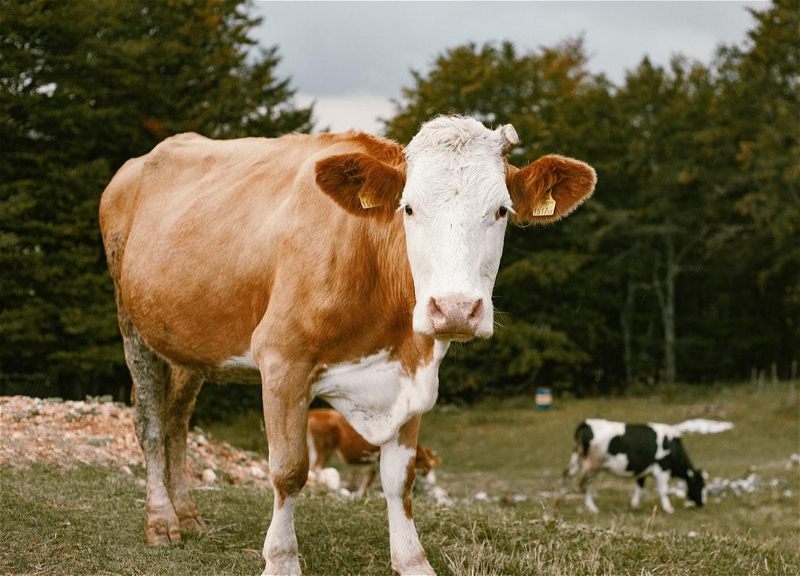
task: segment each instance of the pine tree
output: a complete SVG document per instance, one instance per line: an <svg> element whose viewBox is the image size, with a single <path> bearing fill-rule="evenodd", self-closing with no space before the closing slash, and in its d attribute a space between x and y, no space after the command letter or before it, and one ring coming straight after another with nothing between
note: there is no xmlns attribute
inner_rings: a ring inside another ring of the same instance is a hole
<svg viewBox="0 0 800 576"><path fill-rule="evenodd" d="M168 135L194 130L211 137L268 136L311 129L311 110L293 107L290 83L274 76L279 58L275 47L253 55L254 41L247 35L259 21L248 15L248 3L237 0L162 0L99 1L0 0L0 147L0 371L8 373L46 372L61 376L62 394L77 395L107 390L107 382L127 381L118 331L111 282L106 269L97 220L98 199L114 172L126 159L143 154Z"/></svg>

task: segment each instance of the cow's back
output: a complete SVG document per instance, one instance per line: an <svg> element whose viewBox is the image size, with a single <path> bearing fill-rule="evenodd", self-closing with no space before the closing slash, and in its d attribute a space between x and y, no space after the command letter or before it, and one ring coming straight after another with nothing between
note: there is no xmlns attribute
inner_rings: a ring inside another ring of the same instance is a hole
<svg viewBox="0 0 800 576"><path fill-rule="evenodd" d="M99 217L109 265L117 287L119 303L149 345L169 359L187 364L212 367L249 349L251 336L268 305L277 276L297 277L291 260L311 263L309 273L316 274L312 264L329 255L312 253L334 249L313 240L354 228L354 220L317 189L313 181L316 160L327 155L359 150L358 143L342 135L290 135L276 139L254 138L214 141L192 133L169 138L144 156L126 162L103 193Z"/></svg>

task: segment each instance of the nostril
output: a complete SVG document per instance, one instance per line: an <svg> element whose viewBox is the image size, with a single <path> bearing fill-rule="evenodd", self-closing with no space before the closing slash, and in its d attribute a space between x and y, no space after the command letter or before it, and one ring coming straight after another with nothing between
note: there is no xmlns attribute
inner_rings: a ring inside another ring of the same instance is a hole
<svg viewBox="0 0 800 576"><path fill-rule="evenodd" d="M468 316L468 320L475 320L479 319L482 315L482 311L483 305L482 300L477 300L474 304Z"/></svg>
<svg viewBox="0 0 800 576"><path fill-rule="evenodd" d="M446 319L446 316L440 307L439 304L435 298L431 298L429 302L428 309L429 314L432 319L441 320Z"/></svg>

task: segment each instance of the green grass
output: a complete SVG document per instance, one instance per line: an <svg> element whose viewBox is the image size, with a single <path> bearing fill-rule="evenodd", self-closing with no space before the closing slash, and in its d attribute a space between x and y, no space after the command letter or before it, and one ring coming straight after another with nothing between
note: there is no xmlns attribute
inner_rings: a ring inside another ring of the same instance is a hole
<svg viewBox="0 0 800 576"><path fill-rule="evenodd" d="M415 519L432 564L439 574L798 574L800 529L798 468L786 470L783 463L800 445L798 413L781 407L768 393L757 397L741 387L678 394L675 398L592 399L558 402L551 411L537 412L527 400L488 403L474 408L437 408L423 421L422 442L437 449L444 460L438 479L458 502L451 508L437 506L423 496L415 500ZM259 553L271 514L271 492L250 485L226 486L218 491L195 491L195 498L211 529L169 548L149 548L144 541L143 489L135 479L110 469L84 468L66 472L41 466L23 471L2 470L0 533L0 574L259 574L263 567ZM570 454L572 430L582 418L596 416L633 421L679 421L698 415L687 412L704 406L708 417L732 420L737 428L721 435L686 437L685 444L693 461L712 475L738 479L753 471L766 478L777 478L780 486L737 498L729 495L714 499L703 509L686 509L674 495L675 515L652 513L656 500L651 484L641 510L633 511L627 506L634 483L606 476L596 483L599 516L585 515L577 498L557 507L539 493L553 488ZM376 489L365 501L348 501L313 490L304 490L297 508L297 527L302 565L306 574L387 574L390 570L385 506ZM248 415L231 425L210 427L211 436L251 449L265 449L257 415ZM521 492L530 498L516 507L492 502L460 502L482 489L492 495ZM786 488L793 490L792 498L781 495Z"/></svg>

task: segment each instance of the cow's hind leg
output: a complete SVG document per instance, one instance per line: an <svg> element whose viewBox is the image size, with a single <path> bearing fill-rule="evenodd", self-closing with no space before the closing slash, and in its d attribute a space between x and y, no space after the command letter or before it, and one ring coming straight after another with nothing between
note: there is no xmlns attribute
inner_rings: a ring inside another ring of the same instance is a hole
<svg viewBox="0 0 800 576"><path fill-rule="evenodd" d="M592 493L591 485L597 472L596 469L589 466L585 466L583 475L580 481L580 488L584 495L584 504L588 511L594 514L598 513L599 510L594 501Z"/></svg>
<svg viewBox="0 0 800 576"><path fill-rule="evenodd" d="M390 536L391 561L393 570L402 576L435 574L427 559L418 537L413 518L412 509L413 487L415 475L416 446L421 417L415 416L401 427L397 437L381 447L380 467L381 481L387 504Z"/></svg>
<svg viewBox="0 0 800 576"><path fill-rule="evenodd" d="M572 454L568 465L562 473L561 486L555 502L557 505L562 503L567 494L568 494L570 481L581 469L581 459L576 448L576 450Z"/></svg>
<svg viewBox="0 0 800 576"><path fill-rule="evenodd" d="M272 518L263 547L263 556L266 563L263 576L279 575L284 576L301 574L297 542L294 525L294 508L296 497L307 481L309 466L308 447L306 439L309 399L307 385L310 369L290 366L277 356L273 361L262 359L260 365L262 376L262 390L266 431L268 436L270 470L274 494L274 504Z"/></svg>
<svg viewBox="0 0 800 576"><path fill-rule="evenodd" d="M644 475L636 479L637 485L631 500L631 507L635 509L639 508L641 496L644 491L645 479Z"/></svg>
<svg viewBox="0 0 800 576"><path fill-rule="evenodd" d="M205 525L191 497L186 470L186 447L189 421L193 411L197 395L203 383L203 379L201 375L188 369L173 365L169 387L167 392L165 431L166 480L168 493L179 521L181 530L198 531L203 529Z"/></svg>
<svg viewBox="0 0 800 576"><path fill-rule="evenodd" d="M150 544L163 544L180 541L181 537L178 520L166 487L165 476L165 464L163 455L164 439L164 421L166 392L170 374L170 365L150 349L135 329L129 325L123 327L123 336L125 356L133 380L134 388L135 418L134 423L138 439L144 455L147 474L146 492L147 540Z"/></svg>

